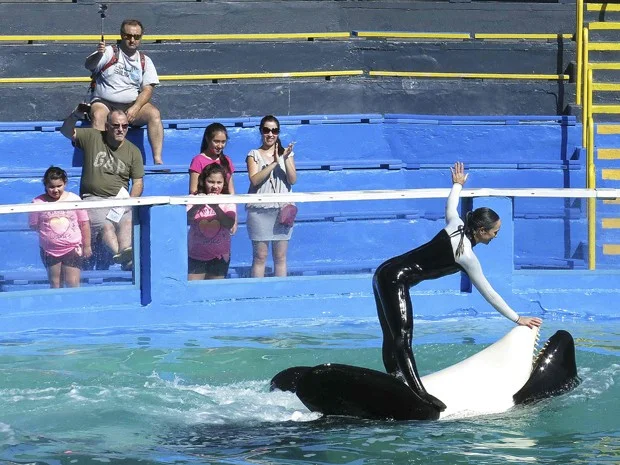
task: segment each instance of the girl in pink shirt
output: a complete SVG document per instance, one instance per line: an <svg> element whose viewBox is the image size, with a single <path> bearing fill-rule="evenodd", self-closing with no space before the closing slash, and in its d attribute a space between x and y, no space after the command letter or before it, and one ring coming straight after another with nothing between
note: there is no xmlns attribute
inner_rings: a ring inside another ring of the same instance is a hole
<svg viewBox="0 0 620 465"><path fill-rule="evenodd" d="M198 179L204 168L208 165L215 163L220 164L226 171L226 191L223 193L235 194L235 190L232 175L235 169L231 159L224 153L224 149L228 140L227 129L220 123L212 123L205 128L200 149L200 153L193 158L190 164L189 171L190 178L189 185L189 195L198 193Z"/></svg>
<svg viewBox="0 0 620 465"><path fill-rule="evenodd" d="M41 257L44 265L46 267L51 288L70 287L78 287L80 282L80 268L82 259L92 256L90 227L88 215L86 210L56 210L29 213L29 225L31 229L38 231ZM43 182L45 189L45 193L33 199L33 203L81 201L80 197L73 193L66 191L67 175L65 171L60 168L52 166L44 173Z"/></svg>
<svg viewBox="0 0 620 465"><path fill-rule="evenodd" d="M231 231L236 221L236 206L232 204L206 204L188 206L188 221L190 225L188 236L188 280L221 279L227 275L230 262L231 238ZM202 196L227 193L225 168L218 164L212 163L203 169L198 179L196 196Z"/></svg>

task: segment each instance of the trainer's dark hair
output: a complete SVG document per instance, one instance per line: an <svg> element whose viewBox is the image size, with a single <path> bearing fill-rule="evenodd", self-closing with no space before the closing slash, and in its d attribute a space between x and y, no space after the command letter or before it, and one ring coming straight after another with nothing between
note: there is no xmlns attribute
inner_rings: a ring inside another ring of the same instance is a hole
<svg viewBox="0 0 620 465"><path fill-rule="evenodd" d="M261 119L259 127L259 131L260 131L262 136L262 130L266 122L272 122L276 124L278 131L280 128L280 123L278 119L273 115L266 115ZM281 155L283 154L285 150L279 136L278 135L276 142L278 145L278 154Z"/></svg>
<svg viewBox="0 0 620 465"><path fill-rule="evenodd" d="M133 19L125 19L121 24L120 29L120 33L123 34L124 32L124 28L126 25L133 26L139 26L141 29L141 34L144 34L145 29L144 29L143 25L139 20Z"/></svg>
<svg viewBox="0 0 620 465"><path fill-rule="evenodd" d="M472 231L472 232L482 228L486 231L491 230L500 219L498 214L493 210L487 207L481 207L472 212L468 212L466 216L466 230Z"/></svg>
<svg viewBox="0 0 620 465"><path fill-rule="evenodd" d="M208 146L218 132L223 132L226 137L227 142L228 140L228 135L226 127L220 123L216 122L207 126L203 134L200 151L201 153L206 154L208 150ZM224 168L228 174L228 175L232 175L232 171L229 163L223 151L218 158L220 163ZM225 175L225 179L228 177Z"/></svg>
<svg viewBox="0 0 620 465"><path fill-rule="evenodd" d="M211 163L204 168L200 174L198 179L197 192L198 193L206 194L206 179L212 174L218 173L221 174L224 180L224 185L222 191L225 194L229 194L229 191L227 177L227 173L226 169L222 166L216 163Z"/></svg>
<svg viewBox="0 0 620 465"><path fill-rule="evenodd" d="M458 230L454 232L451 236L460 235L460 240L456 250L456 257L458 257L464 252L464 244L463 240L466 235L473 245L474 243L474 231L478 230L482 228L486 231L492 229L500 218L496 212L489 208L485 207L482 207L467 213L464 226L459 226Z"/></svg>
<svg viewBox="0 0 620 465"><path fill-rule="evenodd" d="M54 166L50 166L46 171L43 176L42 181L45 187L51 181L60 179L66 184L68 180L67 172L61 168Z"/></svg>

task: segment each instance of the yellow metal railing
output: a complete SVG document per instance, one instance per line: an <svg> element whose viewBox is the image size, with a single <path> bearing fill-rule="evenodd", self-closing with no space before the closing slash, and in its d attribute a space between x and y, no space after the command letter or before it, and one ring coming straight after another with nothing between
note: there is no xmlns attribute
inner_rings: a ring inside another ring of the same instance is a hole
<svg viewBox="0 0 620 465"><path fill-rule="evenodd" d="M587 75L588 73L588 48L589 36L587 28L582 28L581 37L581 59L578 64L577 83L578 94L583 94L583 99L577 104L582 104L582 145L587 149L588 145L587 126L589 116L588 111L587 97L589 90Z"/></svg>
<svg viewBox="0 0 620 465"><path fill-rule="evenodd" d="M581 99L582 91L581 87L583 51L582 45L584 28L583 27L583 0L577 0L576 9L576 34L575 34L577 58L576 83L576 104L581 105Z"/></svg>
<svg viewBox="0 0 620 465"><path fill-rule="evenodd" d="M582 144L586 151L586 185L588 189L596 189L596 176L594 158L594 123L592 115L592 70L589 63L589 32L587 27L583 27L583 0L577 0L578 31L576 35L578 56L576 77L577 87L577 103L582 105ZM588 269L596 270L596 200L590 197L587 201L588 231Z"/></svg>
<svg viewBox="0 0 620 465"><path fill-rule="evenodd" d="M620 114L620 105L615 104L593 103L593 92L620 92L620 83L595 83L593 77L593 70L620 70L620 62L599 62L591 63L589 53L593 51L620 51L620 41L604 41L590 42L589 31L620 31L620 22L613 22L609 21L584 24L584 5L583 0L577 0L577 33L575 38L577 43L577 69L576 80L577 86L576 103L582 105L582 142L586 152L586 188L593 190L597 187L595 155L595 129L594 114ZM597 227L596 198L588 198L587 208L588 220L588 266L590 270L596 270L596 235ZM587 11L613 11L620 12L620 5L596 4L587 3ZM602 159L616 159L620 150L616 149L604 149L598 156ZM615 254L614 244L603 244L603 254ZM602 218L602 228L611 221L617 221L620 225L620 218L608 219ZM618 170L602 170L603 179L607 179L609 172ZM604 127L598 126L597 133L606 134ZM616 133L617 129L612 132Z"/></svg>

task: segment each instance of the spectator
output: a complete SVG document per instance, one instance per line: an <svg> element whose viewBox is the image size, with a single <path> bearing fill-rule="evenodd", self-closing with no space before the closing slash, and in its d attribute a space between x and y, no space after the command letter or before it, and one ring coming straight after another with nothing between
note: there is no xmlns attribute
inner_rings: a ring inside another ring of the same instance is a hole
<svg viewBox="0 0 620 465"><path fill-rule="evenodd" d="M232 175L235 170L232 160L228 156L224 154L224 149L228 140L228 136L226 128L220 123L212 123L206 127L202 139L200 153L193 158L190 164L189 171L190 178L189 187L189 193L193 194L197 193L198 179L204 168L210 164L216 163L224 167L226 174L225 194L235 194L234 183ZM237 229L237 221L235 215L235 223L229 232L234 235Z"/></svg>
<svg viewBox="0 0 620 465"><path fill-rule="evenodd" d="M262 136L262 145L257 149L251 150L246 159L250 184L248 193L289 193L297 179L293 148L294 142L283 148L279 137L280 123L275 116L269 115L262 118L259 128ZM287 204L273 203L271 204L247 204L247 226L249 235L253 245L253 259L251 273L251 277L264 277L269 244L271 241L275 276L287 276L287 250L292 231L292 222L282 221L281 213Z"/></svg>
<svg viewBox="0 0 620 465"><path fill-rule="evenodd" d="M189 189L189 194L196 194L198 190L198 179L204 168L210 164L215 163L219 164L226 169L226 186L227 190L223 193L231 194L235 194L234 184L232 176L235 170L232 160L223 152L228 140L228 136L226 128L221 123L212 123L205 128L200 149L200 153L193 158L190 164L189 171L190 178Z"/></svg>
<svg viewBox="0 0 620 465"><path fill-rule="evenodd" d="M128 190L131 197L138 197L142 194L144 170L141 153L135 145L125 139L129 124L127 116L120 110L113 110L108 115L104 132L91 128L74 128L79 117L74 111L64 122L60 133L72 140L75 146L83 150L84 158L80 187L80 196L85 200L103 200L115 197L126 197ZM123 269L130 269L132 265L132 208L110 208L90 210L91 229L94 237L101 234L103 242L112 252L114 261L123 265ZM131 191L128 187L131 179Z"/></svg>
<svg viewBox="0 0 620 465"><path fill-rule="evenodd" d="M51 211L32 212L29 216L29 224L31 229L38 231L39 235L40 253L42 261L47 271L50 288L73 287L79 287L81 264L83 258L88 258L92 255L89 219L86 210L55 210ZM32 202L37 203L77 201L81 200L76 194L66 191L67 175L63 169L52 166L46 170L43 179L45 193L34 198Z"/></svg>
<svg viewBox="0 0 620 465"><path fill-rule="evenodd" d="M188 237L188 280L221 279L226 277L230 262L231 240L231 229L235 223L236 217L236 206L232 204L207 204L203 205L194 205L188 208L188 219L190 226ZM202 196L224 194L227 190L226 182L227 170L222 166L212 162L203 169L198 179L197 188L197 193L192 195Z"/></svg>
<svg viewBox="0 0 620 465"><path fill-rule="evenodd" d="M99 43L96 51L87 57L84 66L92 72L94 85L90 114L92 126L100 131L104 130L107 116L111 110L120 110L126 113L129 123L134 126L147 125L148 138L153 152L153 160L155 164L162 164L163 128L159 110L150 102L154 88L159 82L156 70L150 58L138 50L144 29L140 21L126 18L121 25L120 32L121 39L120 47L106 45L103 41Z"/></svg>

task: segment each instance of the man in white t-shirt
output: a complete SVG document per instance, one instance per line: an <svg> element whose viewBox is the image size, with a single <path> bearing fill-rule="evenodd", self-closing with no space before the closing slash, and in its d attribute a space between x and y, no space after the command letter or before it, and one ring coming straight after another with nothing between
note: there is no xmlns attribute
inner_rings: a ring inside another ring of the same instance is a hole
<svg viewBox="0 0 620 465"><path fill-rule="evenodd" d="M120 110L125 113L130 124L134 126L147 125L148 138L153 152L153 160L155 164L162 164L163 128L159 111L150 101L155 86L159 84L157 72L150 58L138 50L144 29L139 20L127 19L121 24L120 33L121 38L120 47L106 45L103 41L99 43L97 50L86 58L85 67L93 73L95 81L90 113L93 128L103 132L109 111Z"/></svg>

